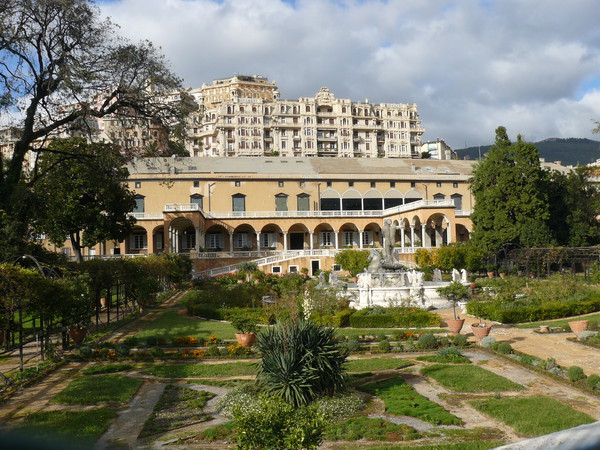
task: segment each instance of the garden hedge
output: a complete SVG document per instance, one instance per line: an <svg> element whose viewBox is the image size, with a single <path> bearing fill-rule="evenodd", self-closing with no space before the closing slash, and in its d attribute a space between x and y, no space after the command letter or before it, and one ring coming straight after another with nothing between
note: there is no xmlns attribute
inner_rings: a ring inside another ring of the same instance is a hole
<svg viewBox="0 0 600 450"><path fill-rule="evenodd" d="M558 319L568 317L600 311L600 298L596 298L576 301L557 302L557 301L525 304L521 303L490 301L472 301L467 304L467 312L472 315L486 319L502 323L517 323L534 322L544 320Z"/></svg>
<svg viewBox="0 0 600 450"><path fill-rule="evenodd" d="M349 323L352 328L393 328L397 327L404 328L437 327L441 325L441 318L437 315L425 310L418 308L367 308L357 311L349 317Z"/></svg>

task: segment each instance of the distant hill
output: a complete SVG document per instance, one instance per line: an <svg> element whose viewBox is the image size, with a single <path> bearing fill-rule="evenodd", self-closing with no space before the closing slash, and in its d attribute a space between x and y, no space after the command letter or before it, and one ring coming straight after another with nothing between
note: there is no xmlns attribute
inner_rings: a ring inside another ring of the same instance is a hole
<svg viewBox="0 0 600 450"><path fill-rule="evenodd" d="M548 162L560 161L564 165L584 165L595 161L600 158L600 141L587 139L575 138L562 139L556 138L550 138L534 143L540 153L540 157L545 159ZM481 157L488 151L491 145L478 147L471 147L455 150L460 159L478 159L481 151Z"/></svg>

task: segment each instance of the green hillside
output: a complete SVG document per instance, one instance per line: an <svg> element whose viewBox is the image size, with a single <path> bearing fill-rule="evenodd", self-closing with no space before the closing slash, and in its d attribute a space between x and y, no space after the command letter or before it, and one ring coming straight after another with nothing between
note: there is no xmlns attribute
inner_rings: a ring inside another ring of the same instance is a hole
<svg viewBox="0 0 600 450"><path fill-rule="evenodd" d="M584 165L595 161L600 158L600 141L587 139L575 138L562 139L556 138L549 138L542 141L534 143L537 147L541 157L550 162L557 161L561 161L563 165ZM490 146L482 146L480 147L471 147L455 150L461 159L477 159L481 151L481 157L489 150Z"/></svg>

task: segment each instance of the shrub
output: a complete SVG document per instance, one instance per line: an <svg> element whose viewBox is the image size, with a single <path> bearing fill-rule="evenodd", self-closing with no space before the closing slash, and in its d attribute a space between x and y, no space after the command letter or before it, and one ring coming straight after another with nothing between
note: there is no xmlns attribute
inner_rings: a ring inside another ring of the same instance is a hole
<svg viewBox="0 0 600 450"><path fill-rule="evenodd" d="M248 317L241 315L236 315L231 317L231 323L234 328L240 333L255 333L259 330L254 320Z"/></svg>
<svg viewBox="0 0 600 450"><path fill-rule="evenodd" d="M128 337L122 342L126 345L131 348L132 347L136 347L138 343L138 338L134 337L130 336L132 337Z"/></svg>
<svg viewBox="0 0 600 450"><path fill-rule="evenodd" d="M87 345L83 345L85 346L80 347L78 351L79 356L82 358L91 358L93 354L93 351L91 347Z"/></svg>
<svg viewBox="0 0 600 450"><path fill-rule="evenodd" d="M128 345L120 344L115 347L115 351L116 355L121 357L125 357L129 356L130 352L130 347L126 346Z"/></svg>
<svg viewBox="0 0 600 450"><path fill-rule="evenodd" d="M548 372L561 377L565 377L566 375L564 370L557 366L555 366L548 369Z"/></svg>
<svg viewBox="0 0 600 450"><path fill-rule="evenodd" d="M346 343L346 348L347 348L349 352L355 352L359 350L360 346L359 341L355 338L350 338Z"/></svg>
<svg viewBox="0 0 600 450"><path fill-rule="evenodd" d="M492 346L496 341L497 340L493 337L487 336L481 340L481 345L482 347L490 349Z"/></svg>
<svg viewBox="0 0 600 450"><path fill-rule="evenodd" d="M546 361L545 369L549 371L549 370L558 366L555 359L551 357L549 357Z"/></svg>
<svg viewBox="0 0 600 450"><path fill-rule="evenodd" d="M322 436L326 423L325 415L320 412L315 404L296 408L289 404L279 397L263 394L259 394L249 409L244 403L240 404L235 403L231 405L231 414L237 426L238 448L317 448L322 441Z"/></svg>
<svg viewBox="0 0 600 450"><path fill-rule="evenodd" d="M355 312L349 316L349 325L355 328L407 328L412 327L416 328L427 327L437 327L441 325L441 319L438 315L419 308L391 307L387 308L379 307L374 307L370 308L365 308Z"/></svg>
<svg viewBox="0 0 600 450"><path fill-rule="evenodd" d="M364 407L364 400L357 393L351 393L333 397L322 397L315 402L319 412L323 414L329 421L338 421L341 419L348 417L361 411Z"/></svg>
<svg viewBox="0 0 600 450"><path fill-rule="evenodd" d="M158 337L154 336L149 336L145 339L146 345L146 346L150 347L154 347L158 345Z"/></svg>
<svg viewBox="0 0 600 450"><path fill-rule="evenodd" d="M436 338L433 334L429 333L425 334L423 334L418 340L417 346L422 349L434 349L438 347L438 342Z"/></svg>
<svg viewBox="0 0 600 450"><path fill-rule="evenodd" d="M600 390L600 376L596 375L597 374L591 374L586 380L586 386L591 389L596 390Z"/></svg>
<svg viewBox="0 0 600 450"><path fill-rule="evenodd" d="M378 344L378 350L382 352L387 353L390 351L391 347L390 342L386 339L382 339L384 340L380 340Z"/></svg>
<svg viewBox="0 0 600 450"><path fill-rule="evenodd" d="M578 381L586 378L586 376L584 373L582 368L578 366L572 366L568 368L567 373L568 379L572 382L576 382Z"/></svg>
<svg viewBox="0 0 600 450"><path fill-rule="evenodd" d="M212 344L208 346L207 350L206 355L210 357L217 357L221 356L221 353L219 348L217 344Z"/></svg>
<svg viewBox="0 0 600 450"><path fill-rule="evenodd" d="M339 345L333 329L318 325L309 321L300 320L296 322L279 323L275 327L264 330L258 335L257 346L262 355L258 370L257 379L267 393L283 399L292 406L306 405L321 395L331 395L345 386L346 381L344 365L349 351Z"/></svg>
<svg viewBox="0 0 600 450"><path fill-rule="evenodd" d="M452 338L452 343L457 347L461 348L466 346L468 342L468 338L464 335L458 334Z"/></svg>
<svg viewBox="0 0 600 450"><path fill-rule="evenodd" d="M163 357L165 354L164 350L162 348L158 347L152 347L150 350L150 355L154 357Z"/></svg>
<svg viewBox="0 0 600 450"><path fill-rule="evenodd" d="M581 341L587 341L595 337L598 333L594 331L586 330L580 333L578 337Z"/></svg>
<svg viewBox="0 0 600 450"><path fill-rule="evenodd" d="M331 326L338 328L344 327L348 327L350 324L350 317L357 311L353 309L344 309L339 311L333 316Z"/></svg>
<svg viewBox="0 0 600 450"><path fill-rule="evenodd" d="M437 356L442 359L446 359L452 361L461 361L466 359L458 348L454 347L443 347L438 350Z"/></svg>
<svg viewBox="0 0 600 450"><path fill-rule="evenodd" d="M342 250L335 255L335 263L341 265L342 269L348 271L353 278L359 273L369 266L369 250Z"/></svg>
<svg viewBox="0 0 600 450"><path fill-rule="evenodd" d="M502 354L508 354L512 353L512 346L507 342L502 342L498 344L497 351Z"/></svg>

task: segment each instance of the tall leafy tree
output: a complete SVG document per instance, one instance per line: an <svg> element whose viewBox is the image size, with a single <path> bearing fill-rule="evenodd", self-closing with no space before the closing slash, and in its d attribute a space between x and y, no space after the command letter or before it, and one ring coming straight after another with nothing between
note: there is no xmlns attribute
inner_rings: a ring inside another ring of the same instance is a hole
<svg viewBox="0 0 600 450"><path fill-rule="evenodd" d="M473 240L476 245L487 251L495 250L507 242L528 247L546 246L552 242L551 233L547 224L549 217L549 205L548 196L544 188L547 175L541 168L539 162L539 154L534 144L524 142L520 135L514 144L509 140L505 127L498 127L494 145L482 160L476 164L471 182L471 187L475 201L475 205L472 217L474 233Z"/></svg>
<svg viewBox="0 0 600 450"><path fill-rule="evenodd" d="M11 160L0 161L0 207L9 217L2 221L6 232L13 232L15 239L21 239L27 231L27 208L19 208L24 202L25 193L37 179L25 177L24 163L28 154L38 155L48 150L46 139L68 128L75 128L81 133L92 130L97 119L108 117L117 119L151 121L155 129L161 129L166 136L185 112L187 103L170 96L180 85L180 80L171 73L159 51L149 42L132 43L120 37L116 26L108 20L103 20L91 0L2 0L0 7L0 113L14 118L12 125L18 129L18 135Z"/></svg>
<svg viewBox="0 0 600 450"><path fill-rule="evenodd" d="M63 244L67 235L70 240L78 262L82 260L82 247L88 247L107 240L121 240L131 231L134 221L128 214L135 206L134 193L129 190L125 182L129 173L124 167L125 159L114 146L106 144L88 143L82 138L53 141L49 146L50 151L42 155L41 166L45 175L39 178L35 186L35 202L39 206L34 224L36 230L45 233L51 241L57 244Z"/></svg>
<svg viewBox="0 0 600 450"><path fill-rule="evenodd" d="M550 226L558 243L565 246L578 247L596 245L600 244L600 222L596 219L600 206L600 193L595 184L591 183L590 178L593 174L593 170L588 167L580 167L565 174L555 171L550 174L547 190L550 198Z"/></svg>

